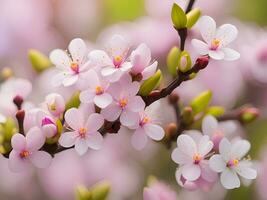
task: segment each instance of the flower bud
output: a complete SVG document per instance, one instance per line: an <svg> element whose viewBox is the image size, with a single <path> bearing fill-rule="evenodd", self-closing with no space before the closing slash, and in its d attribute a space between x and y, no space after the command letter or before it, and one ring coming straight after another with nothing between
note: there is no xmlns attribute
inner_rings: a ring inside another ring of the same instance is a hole
<svg viewBox="0 0 267 200"><path fill-rule="evenodd" d="M178 128L176 124L177 123L169 123L166 128L165 132L166 134L166 138L169 139L173 138L173 136L175 136L177 134Z"/></svg>
<svg viewBox="0 0 267 200"><path fill-rule="evenodd" d="M225 108L220 106L212 106L208 108L206 112L207 115L212 115L216 117L223 115L225 112Z"/></svg>
<svg viewBox="0 0 267 200"><path fill-rule="evenodd" d="M33 68L35 71L40 73L41 72L51 67L52 65L52 64L47 56L46 56L40 52L36 50L32 49L28 51L28 57L31 63Z"/></svg>
<svg viewBox="0 0 267 200"><path fill-rule="evenodd" d="M178 94L174 93L171 93L168 97L169 103L172 104L177 104L179 100L179 98Z"/></svg>
<svg viewBox="0 0 267 200"><path fill-rule="evenodd" d="M187 51L182 51L179 56L178 61L178 67L181 72L186 72L191 69L192 63L190 55Z"/></svg>
<svg viewBox="0 0 267 200"><path fill-rule="evenodd" d="M7 67L4 67L1 71L1 77L3 80L7 80L9 78L13 76L13 72L11 68Z"/></svg>
<svg viewBox="0 0 267 200"><path fill-rule="evenodd" d="M24 101L22 97L19 95L18 95L14 97L13 102L17 107L18 110L20 110L22 106L23 101Z"/></svg>
<svg viewBox="0 0 267 200"><path fill-rule="evenodd" d="M186 28L187 20L186 14L185 13L181 7L179 7L175 2L172 7L171 16L174 27L178 30L181 29Z"/></svg>
<svg viewBox="0 0 267 200"><path fill-rule="evenodd" d="M110 191L110 188L111 186L109 182L104 181L104 182L99 183L92 187L89 191L90 191L92 195L91 200L106 200Z"/></svg>
<svg viewBox="0 0 267 200"><path fill-rule="evenodd" d="M186 107L184 107L181 114L183 123L186 124L191 124L194 120L194 116L192 107L188 106Z"/></svg>
<svg viewBox="0 0 267 200"><path fill-rule="evenodd" d="M45 101L48 109L50 113L54 116L59 117L65 110L65 102L64 98L61 95L54 93L47 95Z"/></svg>
<svg viewBox="0 0 267 200"><path fill-rule="evenodd" d="M167 65L169 73L174 77L178 76L177 75L178 61L179 61L180 49L176 46L172 48L169 52L167 58Z"/></svg>
<svg viewBox="0 0 267 200"><path fill-rule="evenodd" d="M92 195L90 191L88 191L88 190L85 186L81 185L80 185L76 187L76 193L75 191L76 196L76 200L91 200L92 198L91 199Z"/></svg>
<svg viewBox="0 0 267 200"><path fill-rule="evenodd" d="M161 81L162 77L162 75L161 70L158 70L155 74L146 80L144 81L139 90L139 94L143 96L145 96L149 95L151 91L158 87Z"/></svg>
<svg viewBox="0 0 267 200"><path fill-rule="evenodd" d="M192 9L189 13L186 14L187 19L187 23L186 27L188 28L192 28L198 20L201 15L201 10L197 8Z"/></svg>
<svg viewBox="0 0 267 200"><path fill-rule="evenodd" d="M241 112L241 121L245 123L249 123L253 121L259 117L260 113L259 109L252 107L248 107L250 108L244 108Z"/></svg>
<svg viewBox="0 0 267 200"><path fill-rule="evenodd" d="M207 91L205 91L200 94L191 101L190 105L192 108L194 112L194 114L197 114L205 110L209 104L211 100L212 96L212 92L209 90Z"/></svg>
<svg viewBox="0 0 267 200"><path fill-rule="evenodd" d="M53 137L57 134L58 130L57 132L57 127L55 123L54 121L53 123L53 119L52 119L47 116L43 118L42 121L42 125L41 123L42 130L48 139L49 138Z"/></svg>
<svg viewBox="0 0 267 200"><path fill-rule="evenodd" d="M195 65L197 69L201 70L205 68L206 68L209 63L209 57L207 56L202 56L198 58L197 57L196 64Z"/></svg>

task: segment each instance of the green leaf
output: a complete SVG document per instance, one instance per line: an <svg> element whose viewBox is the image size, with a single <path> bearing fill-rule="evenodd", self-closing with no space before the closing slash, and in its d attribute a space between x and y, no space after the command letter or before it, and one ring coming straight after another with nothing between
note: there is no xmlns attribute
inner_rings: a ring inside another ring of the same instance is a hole
<svg viewBox="0 0 267 200"><path fill-rule="evenodd" d="M106 182L102 182L97 184L90 189L90 191L92 195L91 200L106 200L110 191L110 187L111 187L110 183L105 181Z"/></svg>
<svg viewBox="0 0 267 200"><path fill-rule="evenodd" d="M52 65L52 64L47 56L43 54L37 50L33 49L30 49L28 53L28 57L31 63L32 67L35 71L39 73L53 66Z"/></svg>
<svg viewBox="0 0 267 200"><path fill-rule="evenodd" d="M223 115L225 112L225 108L220 106L213 106L209 107L206 111L207 116L208 115L212 115L216 117Z"/></svg>
<svg viewBox="0 0 267 200"><path fill-rule="evenodd" d="M66 110L70 109L71 108L78 108L80 104L81 103L79 98L80 92L78 91L74 93L66 104Z"/></svg>
<svg viewBox="0 0 267 200"><path fill-rule="evenodd" d="M188 28L192 28L198 20L200 18L201 14L201 10L197 8L192 9L189 13L186 14L187 20L187 22L186 27Z"/></svg>
<svg viewBox="0 0 267 200"><path fill-rule="evenodd" d="M174 46L169 52L167 58L167 67L170 74L174 77L178 76L177 75L178 62L179 62L180 49L178 47Z"/></svg>
<svg viewBox="0 0 267 200"><path fill-rule="evenodd" d="M149 95L151 91L158 87L162 79L162 74L161 70L158 70L153 76L148 79L144 81L139 90L139 94L143 96L145 96Z"/></svg>
<svg viewBox="0 0 267 200"><path fill-rule="evenodd" d="M81 185L77 186L76 189L75 194L76 198L74 199L79 200L92 200L92 197L91 199L92 195L90 191L88 191L88 190L85 186Z"/></svg>
<svg viewBox="0 0 267 200"><path fill-rule="evenodd" d="M203 92L192 100L190 104L194 112L194 114L197 114L205 110L208 106L211 100L212 96L212 92L209 90L204 92Z"/></svg>
<svg viewBox="0 0 267 200"><path fill-rule="evenodd" d="M179 7L175 2L172 7L171 16L174 27L178 30L181 29L186 28L187 20L186 14L185 13L181 7Z"/></svg>
<svg viewBox="0 0 267 200"><path fill-rule="evenodd" d="M187 51L182 51L179 56L178 61L178 67L181 72L186 72L191 69L192 63L190 55Z"/></svg>

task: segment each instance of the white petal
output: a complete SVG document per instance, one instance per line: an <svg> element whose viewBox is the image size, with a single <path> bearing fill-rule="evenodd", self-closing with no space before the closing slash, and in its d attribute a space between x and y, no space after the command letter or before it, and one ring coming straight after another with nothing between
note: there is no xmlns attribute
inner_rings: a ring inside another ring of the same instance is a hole
<svg viewBox="0 0 267 200"><path fill-rule="evenodd" d="M13 135L11 141L12 148L17 151L20 151L25 150L26 145L26 141L25 137L21 134L17 133L18 134Z"/></svg>
<svg viewBox="0 0 267 200"><path fill-rule="evenodd" d="M49 57L52 63L57 67L61 69L66 69L70 67L70 65L71 61L69 57L65 51L58 49L56 49L51 52Z"/></svg>
<svg viewBox="0 0 267 200"><path fill-rule="evenodd" d="M156 60L155 62L154 62L149 66L144 69L142 73L142 79L145 80L149 78L153 75L154 75L157 69L158 63Z"/></svg>
<svg viewBox="0 0 267 200"><path fill-rule="evenodd" d="M143 100L140 96L136 96L132 98L131 98L129 102L128 101L127 109L129 109L134 112L138 112L144 110L145 106L145 104Z"/></svg>
<svg viewBox="0 0 267 200"><path fill-rule="evenodd" d="M72 40L69 45L68 48L73 60L74 61L80 63L78 64L82 64L86 56L87 52L87 48L85 43L82 39L78 38L76 38Z"/></svg>
<svg viewBox="0 0 267 200"><path fill-rule="evenodd" d="M198 143L198 153L202 156L204 157L206 155L212 150L213 146L213 145L212 141L209 140L209 136L206 135L202 137Z"/></svg>
<svg viewBox="0 0 267 200"><path fill-rule="evenodd" d="M89 56L89 60L93 63L91 64L94 65L97 67L111 66L113 65L112 61L105 51L99 50L95 50L90 52L88 58Z"/></svg>
<svg viewBox="0 0 267 200"><path fill-rule="evenodd" d="M124 62L120 67L119 69L124 72L126 72L130 69L132 68L132 64L129 62Z"/></svg>
<svg viewBox="0 0 267 200"><path fill-rule="evenodd" d="M223 138L220 143L219 146L219 151L225 161L228 162L230 160L231 148L231 143L225 138Z"/></svg>
<svg viewBox="0 0 267 200"><path fill-rule="evenodd" d="M183 166L182 170L182 174L185 179L190 181L194 181L198 179L199 178L201 174L201 170L199 165L192 164L188 164L188 165Z"/></svg>
<svg viewBox="0 0 267 200"><path fill-rule="evenodd" d="M82 112L76 108L72 108L68 110L67 111L65 114L65 120L66 122L72 129L77 130L82 127L83 127L84 123L85 122L84 117Z"/></svg>
<svg viewBox="0 0 267 200"><path fill-rule="evenodd" d="M211 137L218 128L218 122L216 118L210 115L209 115L205 117L202 122L202 132L206 135L210 136Z"/></svg>
<svg viewBox="0 0 267 200"><path fill-rule="evenodd" d="M73 74L71 74L66 76L65 77L62 82L62 84L66 87L70 86L74 84L78 81L79 76L76 74L71 75Z"/></svg>
<svg viewBox="0 0 267 200"><path fill-rule="evenodd" d="M177 146L181 152L182 152L192 158L193 158L193 156L196 152L197 149L196 144L192 138L190 136L182 134L182 135L179 136L177 140Z"/></svg>
<svg viewBox="0 0 267 200"><path fill-rule="evenodd" d="M230 24L225 24L221 26L217 29L216 34L216 38L221 40L223 46L225 46L229 44L230 43L235 40L238 34L238 31L236 27Z"/></svg>
<svg viewBox="0 0 267 200"><path fill-rule="evenodd" d="M240 160L242 158L247 154L251 146L249 142L246 140L240 140L236 141L232 146L231 153L232 158Z"/></svg>
<svg viewBox="0 0 267 200"><path fill-rule="evenodd" d="M223 158L222 156L217 154L218 155L214 155L210 158L209 163L210 168L214 171L219 173L224 171L226 168L226 163Z"/></svg>
<svg viewBox="0 0 267 200"><path fill-rule="evenodd" d="M257 176L257 171L254 169L246 165L248 164L244 163L245 162L247 161L240 161L238 165L235 169L238 174L242 177L246 179L250 179L248 180L255 179Z"/></svg>
<svg viewBox="0 0 267 200"><path fill-rule="evenodd" d="M154 124L149 124L151 123L144 125L145 132L148 136L154 140L158 141L162 139L163 139L163 138L165 134L164 130L163 129L163 128L158 125Z"/></svg>
<svg viewBox="0 0 267 200"><path fill-rule="evenodd" d="M211 17L207 16L202 16L204 17L201 17L198 23L198 27L202 36L202 37L206 43L207 41L208 45L212 40L214 38L216 30L216 23Z"/></svg>
<svg viewBox="0 0 267 200"><path fill-rule="evenodd" d="M136 73L141 73L144 69L149 63L151 59L151 52L147 45L143 43L142 43L132 52L130 58L133 65L133 72Z"/></svg>
<svg viewBox="0 0 267 200"><path fill-rule="evenodd" d="M64 72L60 72L56 74L52 77L52 86L57 87L61 85L66 76L67 76L65 70Z"/></svg>
<svg viewBox="0 0 267 200"><path fill-rule="evenodd" d="M104 76L109 76L113 74L117 71L119 70L113 66L106 66L108 67L104 67L101 71L101 74Z"/></svg>
<svg viewBox="0 0 267 200"><path fill-rule="evenodd" d="M45 168L49 166L52 160L52 159L51 155L44 151L39 151L37 152L36 152L29 157L30 160L33 164L35 166L38 168Z"/></svg>
<svg viewBox="0 0 267 200"><path fill-rule="evenodd" d="M231 61L236 60L240 58L240 53L239 53L236 51L232 49L228 48L222 48L222 50L224 53L224 60Z"/></svg>
<svg viewBox="0 0 267 200"><path fill-rule="evenodd" d="M208 54L209 50L208 45L205 43L199 40L195 39L193 39L192 42L191 42L196 51L201 55L205 55Z"/></svg>
<svg viewBox="0 0 267 200"><path fill-rule="evenodd" d="M178 164L182 165L190 163L192 163L192 158L182 152L177 148L175 148L172 153L171 156L172 160Z"/></svg>
<svg viewBox="0 0 267 200"><path fill-rule="evenodd" d="M226 169L226 170L222 172L220 179L222 184L226 189L230 189L239 188L240 186L240 181L236 173L233 171L229 169Z"/></svg>
<svg viewBox="0 0 267 200"><path fill-rule="evenodd" d="M89 90L82 91L79 96L81 102L84 103L89 103L93 102L95 96L96 96L95 92L91 91L93 90L87 89Z"/></svg>
<svg viewBox="0 0 267 200"><path fill-rule="evenodd" d="M98 150L102 148L103 144L103 137L99 132L95 132L93 133L89 133L89 135L87 141L87 145L91 148L95 150Z"/></svg>
<svg viewBox="0 0 267 200"><path fill-rule="evenodd" d="M111 57L113 58L117 56L122 56L124 58L128 52L129 46L128 42L120 35L114 35L109 42L108 42L106 46L106 50Z"/></svg>
<svg viewBox="0 0 267 200"><path fill-rule="evenodd" d="M107 93L104 93L100 95L96 95L94 98L94 102L98 107L103 108L104 108L111 104L113 99L112 99L111 95Z"/></svg>
<svg viewBox="0 0 267 200"><path fill-rule="evenodd" d="M86 140L84 139L82 139L78 138L75 143L75 149L78 154L82 156L83 155L87 152L88 148L88 145Z"/></svg>
<svg viewBox="0 0 267 200"><path fill-rule="evenodd" d="M220 60L224 59L224 52L220 50L210 50L209 52L209 56L214 59L216 60Z"/></svg>
<svg viewBox="0 0 267 200"><path fill-rule="evenodd" d="M44 125L42 128L42 131L48 139L49 138L50 138L56 135L57 133L57 126L54 124L46 124L48 125Z"/></svg>
<svg viewBox="0 0 267 200"><path fill-rule="evenodd" d="M129 126L134 126L137 121L138 121L139 117L139 113L130 111L131 110L123 110L121 114L120 119L121 124L128 127Z"/></svg>
<svg viewBox="0 0 267 200"><path fill-rule="evenodd" d="M128 96L134 96L138 93L140 86L140 84L136 81L133 82L129 84L124 83L126 84L124 84L122 83L124 87L124 94Z"/></svg>
<svg viewBox="0 0 267 200"><path fill-rule="evenodd" d="M44 145L45 141L45 136L42 134L40 129L36 127L34 127L30 129L26 135L26 138L27 150L31 151L29 152L34 152L38 150Z"/></svg>
<svg viewBox="0 0 267 200"><path fill-rule="evenodd" d="M134 133L131 138L131 143L134 148L138 150L140 150L144 148L147 142L147 137L144 130L142 128L138 128L140 129L137 129Z"/></svg>
<svg viewBox="0 0 267 200"><path fill-rule="evenodd" d="M101 86L100 82L99 77L95 70L90 70L84 73L84 81L85 79L84 83L86 86L92 89L95 89L96 86Z"/></svg>
<svg viewBox="0 0 267 200"><path fill-rule="evenodd" d="M237 126L236 122L232 121L227 121L223 122L220 122L219 125L219 130L220 130L227 136L233 135L237 130L238 127Z"/></svg>
<svg viewBox="0 0 267 200"><path fill-rule="evenodd" d="M62 146L67 148L73 146L75 143L77 137L77 133L75 132L65 132L64 134L63 132L59 139L59 144Z"/></svg>
<svg viewBox="0 0 267 200"><path fill-rule="evenodd" d="M115 121L120 115L122 110L121 109L117 104L113 103L111 104L105 108L101 110L101 113L106 120L111 121Z"/></svg>
<svg viewBox="0 0 267 200"><path fill-rule="evenodd" d="M93 132L94 132L100 129L104 123L104 119L102 115L97 113L94 113L90 115L86 123L86 125L85 125L88 130L88 131Z"/></svg>

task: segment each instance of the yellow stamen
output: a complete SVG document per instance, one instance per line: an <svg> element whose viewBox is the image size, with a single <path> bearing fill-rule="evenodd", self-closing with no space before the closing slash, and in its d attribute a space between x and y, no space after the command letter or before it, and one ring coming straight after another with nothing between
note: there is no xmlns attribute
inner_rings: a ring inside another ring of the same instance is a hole
<svg viewBox="0 0 267 200"><path fill-rule="evenodd" d="M79 72L79 67L78 63L74 62L72 62L70 67L72 70L73 71L77 73Z"/></svg>
<svg viewBox="0 0 267 200"><path fill-rule="evenodd" d="M102 87L100 86L96 86L95 91L96 95L104 94L103 93L104 91Z"/></svg>
<svg viewBox="0 0 267 200"><path fill-rule="evenodd" d="M202 156L198 153L196 153L193 157L194 163L197 164L202 160Z"/></svg>
<svg viewBox="0 0 267 200"><path fill-rule="evenodd" d="M221 40L220 40L216 38L214 38L211 43L212 49L217 49L221 44Z"/></svg>
<svg viewBox="0 0 267 200"><path fill-rule="evenodd" d="M128 102L128 100L129 99L123 98L119 100L119 105L121 108L125 108Z"/></svg>
<svg viewBox="0 0 267 200"><path fill-rule="evenodd" d="M86 137L87 129L85 128L80 128L79 131L79 135L81 138L85 138Z"/></svg>
<svg viewBox="0 0 267 200"><path fill-rule="evenodd" d="M21 152L20 153L20 157L23 158L27 158L28 157L30 153L28 151L24 150Z"/></svg>

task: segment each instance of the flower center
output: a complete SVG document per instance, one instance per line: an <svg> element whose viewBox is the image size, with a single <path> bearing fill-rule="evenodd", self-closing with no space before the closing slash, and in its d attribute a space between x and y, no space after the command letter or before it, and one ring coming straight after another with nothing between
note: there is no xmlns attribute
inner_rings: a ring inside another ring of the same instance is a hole
<svg viewBox="0 0 267 200"><path fill-rule="evenodd" d="M202 156L198 153L197 153L193 156L194 164L199 164L202 159Z"/></svg>
<svg viewBox="0 0 267 200"><path fill-rule="evenodd" d="M119 68L117 67L120 67L121 64L123 59L122 60L122 56L115 56L113 59L113 65L114 63L115 67Z"/></svg>
<svg viewBox="0 0 267 200"><path fill-rule="evenodd" d="M49 105L50 110L55 111L56 111L56 105L57 104L53 103Z"/></svg>
<svg viewBox="0 0 267 200"><path fill-rule="evenodd" d="M229 168L234 167L235 167L239 164L239 160L237 159L233 159L229 161L228 160L227 167L231 167Z"/></svg>
<svg viewBox="0 0 267 200"><path fill-rule="evenodd" d="M216 38L214 38L211 43L211 50L217 50L218 48L221 44L221 40L220 40Z"/></svg>
<svg viewBox="0 0 267 200"><path fill-rule="evenodd" d="M119 100L119 105L123 110L125 108L128 102L128 100L129 99L123 98Z"/></svg>
<svg viewBox="0 0 267 200"><path fill-rule="evenodd" d="M152 120L148 117L144 117L140 122L139 125L142 126L150 122Z"/></svg>
<svg viewBox="0 0 267 200"><path fill-rule="evenodd" d="M77 75L79 72L79 66L77 62L72 62L70 67L72 71L76 73Z"/></svg>
<svg viewBox="0 0 267 200"><path fill-rule="evenodd" d="M102 87L100 86L96 86L95 91L96 95L99 95L103 94L104 91Z"/></svg>
<svg viewBox="0 0 267 200"><path fill-rule="evenodd" d="M80 128L79 131L79 135L81 138L85 138L87 133L87 129L85 128Z"/></svg>
<svg viewBox="0 0 267 200"><path fill-rule="evenodd" d="M19 153L21 154L19 154L22 159L23 159L27 158L30 154L29 151L25 150L24 150Z"/></svg>

